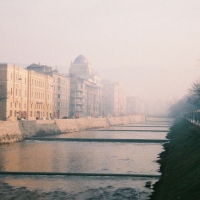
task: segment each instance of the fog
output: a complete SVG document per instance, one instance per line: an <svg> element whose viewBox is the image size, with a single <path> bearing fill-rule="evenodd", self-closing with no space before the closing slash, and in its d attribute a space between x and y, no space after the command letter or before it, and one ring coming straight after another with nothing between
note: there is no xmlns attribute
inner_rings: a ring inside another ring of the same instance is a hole
<svg viewBox="0 0 200 200"><path fill-rule="evenodd" d="M195 80L200 79L200 69L199 65L200 53L200 0L170 0L166 1L154 0L61 0L31 0L27 1L23 0L1 0L0 3L0 40L0 62L6 62L24 66L34 63L39 63L54 67L57 66L58 70L67 74L71 62L80 54L84 55L92 65L93 70L98 72L101 78L121 82L126 89L128 95L136 96L147 102L149 113L164 113L168 106L185 95L188 91L188 89Z"/></svg>

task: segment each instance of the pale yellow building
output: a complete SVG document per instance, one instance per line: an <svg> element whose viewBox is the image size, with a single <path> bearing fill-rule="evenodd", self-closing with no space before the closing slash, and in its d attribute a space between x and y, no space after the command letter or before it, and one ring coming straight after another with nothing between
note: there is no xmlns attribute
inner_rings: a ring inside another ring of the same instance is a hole
<svg viewBox="0 0 200 200"><path fill-rule="evenodd" d="M69 115L70 96L70 79L68 76L61 74L56 71L55 70L52 74L53 80L53 86L54 90L53 97L53 105L54 117L57 118L61 118L68 117Z"/></svg>
<svg viewBox="0 0 200 200"><path fill-rule="evenodd" d="M1 93L6 94L6 98L0 101L0 120L6 120L6 119L10 120L25 119L29 120L42 119L48 119L52 117L52 89L53 91L52 84L52 77L45 75L40 74L30 70L24 69L18 66L7 64L0 64L0 84L2 87Z"/></svg>
<svg viewBox="0 0 200 200"><path fill-rule="evenodd" d="M52 83L53 91L52 95L53 97L52 101L53 109L53 117L56 118L63 118L69 116L70 95L70 80L69 76L62 74L59 73L58 70L52 70L52 67L47 66L34 63L27 67L28 70L33 70L38 73L43 74L45 74L51 76L53 79L53 85Z"/></svg>
<svg viewBox="0 0 200 200"><path fill-rule="evenodd" d="M103 81L102 98L102 110L105 116L106 115L119 116L126 115L126 94L124 88L122 84L118 82L114 82L114 83L107 80L105 80Z"/></svg>

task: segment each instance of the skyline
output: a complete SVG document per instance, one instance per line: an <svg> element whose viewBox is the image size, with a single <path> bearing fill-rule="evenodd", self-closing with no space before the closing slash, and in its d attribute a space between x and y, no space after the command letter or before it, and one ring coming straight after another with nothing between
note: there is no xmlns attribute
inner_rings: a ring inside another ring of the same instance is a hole
<svg viewBox="0 0 200 200"><path fill-rule="evenodd" d="M196 0L191 1L187 0L163 1L154 0L150 1L128 0L123 1L117 0L89 0L85 1L71 0L61 0L58 2L54 0L45 1L45 0L36 1L12 0L10 1L0 0L0 11L2 16L0 19L0 35L1 39L0 62L17 63L28 66L33 63L39 63L53 67L57 66L60 71L68 70L71 62L80 54L84 55L92 65L93 69L98 72L103 80L104 78L122 82L125 86L129 94L154 101L160 99L165 102L180 98L185 94L190 86L195 80L200 79L200 70L199 66L200 52L200 27L199 29L200 15L199 10L200 6L200 2Z"/></svg>

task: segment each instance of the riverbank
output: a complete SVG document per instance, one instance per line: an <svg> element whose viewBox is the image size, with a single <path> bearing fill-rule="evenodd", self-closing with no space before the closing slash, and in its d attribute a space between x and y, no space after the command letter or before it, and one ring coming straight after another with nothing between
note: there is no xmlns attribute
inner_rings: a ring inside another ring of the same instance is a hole
<svg viewBox="0 0 200 200"><path fill-rule="evenodd" d="M171 127L170 132L167 137L167 139L170 139L170 143L164 144L164 152L160 153L160 158L158 162L161 164L160 170L162 174L161 178L154 186L154 191L151 196L151 200L195 200L200 199L200 193L199 189L200 185L200 132L200 128L194 125L187 121L182 119L175 122L173 126Z"/></svg>
<svg viewBox="0 0 200 200"><path fill-rule="evenodd" d="M89 129L94 128L104 128L110 126L130 124L145 121L145 116L143 115L130 115L130 116L99 118L90 118L68 119L45 120L23 121L0 121L0 144L11 143L13 142L22 140L27 137L52 135L64 133L80 131Z"/></svg>

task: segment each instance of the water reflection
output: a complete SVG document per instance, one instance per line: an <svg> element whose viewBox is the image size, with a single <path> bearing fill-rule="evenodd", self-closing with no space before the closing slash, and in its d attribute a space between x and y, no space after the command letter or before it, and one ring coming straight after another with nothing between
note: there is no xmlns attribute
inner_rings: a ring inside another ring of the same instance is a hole
<svg viewBox="0 0 200 200"><path fill-rule="evenodd" d="M133 143L135 144L125 143L93 143L85 142L87 143L75 142L45 142L27 141L25 142L17 143L11 146L11 145L7 147L4 153L4 159L3 167L5 171L27 171L70 172L86 172L95 173L99 172L118 173L135 173L154 174L158 174L158 164L152 161L157 160L157 155L162 149L162 144L141 144Z"/></svg>
<svg viewBox="0 0 200 200"><path fill-rule="evenodd" d="M140 130L145 131L143 130L150 131L161 131L159 132L165 131L169 131L169 127L154 127L156 126L151 127L147 126L149 127L143 126L144 127L134 126L118 126L120 127L114 126L116 127L110 127L102 129L100 130L122 130L120 131L125 130L125 131L130 130L130 131L133 130L138 130L138 131Z"/></svg>
<svg viewBox="0 0 200 200"><path fill-rule="evenodd" d="M100 131L96 130L98 131L85 131L70 133L61 134L61 135L50 136L48 137L59 138L92 138L105 139L103 138L110 139L166 139L166 132L138 132L124 131L126 132L118 131Z"/></svg>

